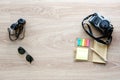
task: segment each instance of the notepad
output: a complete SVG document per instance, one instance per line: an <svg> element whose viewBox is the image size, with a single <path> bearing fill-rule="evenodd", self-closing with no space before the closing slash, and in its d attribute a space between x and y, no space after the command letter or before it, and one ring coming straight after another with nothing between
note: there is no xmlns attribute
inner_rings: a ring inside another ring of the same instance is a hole
<svg viewBox="0 0 120 80"><path fill-rule="evenodd" d="M75 60L78 60L76 61L81 60L88 60L88 49L90 48L88 48L90 45L90 40L88 39L77 38L77 44L76 51Z"/></svg>
<svg viewBox="0 0 120 80"><path fill-rule="evenodd" d="M77 47L76 52L75 59L78 60L88 60L88 48L84 47Z"/></svg>
<svg viewBox="0 0 120 80"><path fill-rule="evenodd" d="M103 57L106 61L107 59L107 45L100 43L96 41L94 41L94 45L93 48L97 51L99 55L101 55L101 57ZM100 56L98 56L94 51L93 53L92 62L101 63L107 63L102 59L100 57Z"/></svg>

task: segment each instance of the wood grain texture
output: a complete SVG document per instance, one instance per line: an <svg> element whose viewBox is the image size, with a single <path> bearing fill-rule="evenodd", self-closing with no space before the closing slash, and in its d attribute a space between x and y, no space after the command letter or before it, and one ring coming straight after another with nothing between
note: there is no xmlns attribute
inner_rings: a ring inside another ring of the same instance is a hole
<svg viewBox="0 0 120 80"><path fill-rule="evenodd" d="M88 1L89 0L78 2L71 2L71 3L66 0L67 2L55 2L50 2L47 0L0 0L0 80L119 80L120 78L120 23L120 1L118 0L107 0L104 4L104 0L100 0L97 2L93 2L96 0L92 0L92 2ZM82 19L88 15L95 12L97 12L101 14L111 20L112 24L114 25L113 40L109 48L108 49L108 63L105 65L96 64L89 62L74 62L73 56L74 58L75 41L77 37L85 38L89 38L92 40L83 30L81 24ZM16 22L19 18L24 18L27 22L25 28L26 26L26 36L24 40L20 40L13 42L9 41L7 29L12 23ZM31 64L27 63L25 60L25 56L22 56L18 54L17 49L20 45L21 46L25 48L29 54L30 54L34 57L35 61Z"/></svg>

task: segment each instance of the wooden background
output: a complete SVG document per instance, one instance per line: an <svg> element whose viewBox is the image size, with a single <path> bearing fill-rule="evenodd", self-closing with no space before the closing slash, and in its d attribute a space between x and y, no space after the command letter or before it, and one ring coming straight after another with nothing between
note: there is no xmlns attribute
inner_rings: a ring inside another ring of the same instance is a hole
<svg viewBox="0 0 120 80"><path fill-rule="evenodd" d="M83 1L75 0L73 3L73 0L68 1L68 0L64 1L64 0L59 1L51 0L52 1L46 0L0 0L0 80L120 80L120 1L118 0L98 0L96 3L96 0L87 0ZM93 40L84 32L81 25L81 20L82 22L83 18L90 14L96 12L97 12L108 18L112 23L114 25L113 40L108 50L108 61L107 65L95 64L91 62L75 62L73 56L74 58L75 41L77 37L84 38L90 38L91 42ZM8 37L8 34L7 29L12 23L16 22L19 18L24 18L27 22L25 28L26 26L26 37L22 40L18 40L14 42L11 42ZM27 63L25 59L25 55L22 56L18 54L17 49L20 45L21 46L25 48L29 54L30 54L34 57L35 61L31 64Z"/></svg>

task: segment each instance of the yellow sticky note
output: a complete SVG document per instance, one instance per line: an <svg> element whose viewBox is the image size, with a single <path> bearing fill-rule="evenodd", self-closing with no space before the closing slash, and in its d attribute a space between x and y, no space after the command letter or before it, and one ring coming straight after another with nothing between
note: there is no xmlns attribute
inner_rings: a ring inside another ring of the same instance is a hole
<svg viewBox="0 0 120 80"><path fill-rule="evenodd" d="M86 47L77 47L75 59L78 60L88 60L88 48Z"/></svg>
<svg viewBox="0 0 120 80"><path fill-rule="evenodd" d="M85 39L83 39L82 42L82 46L86 46L84 45L85 43Z"/></svg>

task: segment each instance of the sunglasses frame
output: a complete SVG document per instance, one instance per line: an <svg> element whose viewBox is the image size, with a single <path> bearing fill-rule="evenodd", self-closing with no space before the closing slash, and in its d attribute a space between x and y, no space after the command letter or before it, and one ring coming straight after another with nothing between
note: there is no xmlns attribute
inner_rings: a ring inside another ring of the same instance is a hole
<svg viewBox="0 0 120 80"><path fill-rule="evenodd" d="M24 48L20 47L18 49L18 53L22 55L25 54L26 54L26 61L30 62L30 63L34 60L32 56L29 54L27 52Z"/></svg>

